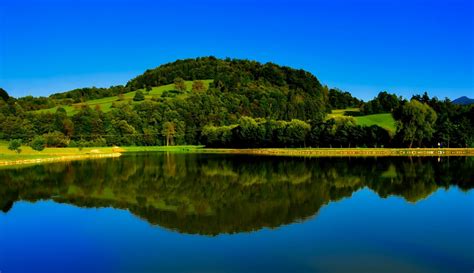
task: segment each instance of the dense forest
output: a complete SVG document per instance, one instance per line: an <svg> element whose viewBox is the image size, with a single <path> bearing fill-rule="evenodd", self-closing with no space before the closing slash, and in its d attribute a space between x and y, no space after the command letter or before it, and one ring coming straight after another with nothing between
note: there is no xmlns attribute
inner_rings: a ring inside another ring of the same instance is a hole
<svg viewBox="0 0 474 273"><path fill-rule="evenodd" d="M263 64L254 61L205 57L193 59L180 60L151 69L131 80L125 86L113 86L109 88L82 88L38 98L33 97L13 98L4 90L0 88L0 140L16 140L40 150L45 147L71 147L124 145L167 145L200 144L212 147L438 147L438 143L444 147L474 147L474 105L457 105L446 99L431 98L426 94L414 96L409 100L382 91L368 103L355 98L348 92L323 86L314 75L308 72L270 63ZM374 114L390 112L397 122L397 132L390 132L376 125L370 126L357 125L353 116ZM71 115L63 108L69 105L109 97L119 98L109 111L104 111L98 106L81 105L77 112ZM173 84L174 90L146 100L145 95L154 87ZM346 111L344 116L330 116L331 110L353 108L359 111ZM119 99L129 92L135 92L133 102ZM187 91L185 81L192 81L192 88ZM202 80L210 80L209 87L205 87ZM55 111L37 111L51 108Z"/></svg>

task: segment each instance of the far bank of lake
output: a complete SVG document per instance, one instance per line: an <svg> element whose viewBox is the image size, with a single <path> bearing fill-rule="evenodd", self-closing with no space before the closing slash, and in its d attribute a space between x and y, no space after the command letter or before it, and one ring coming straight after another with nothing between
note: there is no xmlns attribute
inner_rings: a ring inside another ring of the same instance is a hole
<svg viewBox="0 0 474 273"><path fill-rule="evenodd" d="M47 148L43 151L34 151L31 147L23 146L20 153L8 150L5 145L0 145L0 166L27 165L52 162L80 160L109 157L119 157L122 153L135 152L155 152L200 153L237 154L280 156L326 157L371 157L394 156L416 157L423 156L433 157L456 156L474 156L474 148L255 148L245 149L223 148L206 148L203 146L146 146L112 147L72 148Z"/></svg>

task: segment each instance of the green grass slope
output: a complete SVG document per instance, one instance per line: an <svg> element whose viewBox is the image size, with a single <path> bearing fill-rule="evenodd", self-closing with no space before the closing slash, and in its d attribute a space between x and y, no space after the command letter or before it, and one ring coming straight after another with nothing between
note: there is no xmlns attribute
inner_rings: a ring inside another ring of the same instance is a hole
<svg viewBox="0 0 474 273"><path fill-rule="evenodd" d="M118 96L108 97L103 98L94 100L90 100L82 103L78 103L70 105L62 105L47 109L42 109L34 112L49 112L54 113L59 107L63 107L66 111L69 116L76 114L80 110L82 106L87 105L91 107L99 107L104 112L110 111L114 102L121 103L126 103L131 102L134 104L141 102L134 102L133 98L138 90L133 92L125 93L121 101ZM157 87L153 87L151 91L148 92L143 89L138 89L145 94L145 100L150 100L155 97L160 97L165 91L169 91L174 90L174 84L170 84ZM186 81L187 91L190 93L193 81ZM209 84L214 80L203 80L206 90L209 86ZM178 97L184 97L188 95L185 93L177 96Z"/></svg>
<svg viewBox="0 0 474 273"><path fill-rule="evenodd" d="M363 126L368 126L377 125L387 130L391 133L395 133L396 129L396 123L391 113L384 113L380 114L375 114L371 115L361 116L354 117L356 121L357 124Z"/></svg>
<svg viewBox="0 0 474 273"><path fill-rule="evenodd" d="M381 127L393 134L396 132L396 123L391 113L380 113L382 114L377 114L361 116L357 116L353 117L357 125L365 126L369 126L376 125ZM360 110L357 108L350 108L346 109L334 109L329 115L328 113L328 118L332 118L340 116L344 116L345 111L357 112Z"/></svg>

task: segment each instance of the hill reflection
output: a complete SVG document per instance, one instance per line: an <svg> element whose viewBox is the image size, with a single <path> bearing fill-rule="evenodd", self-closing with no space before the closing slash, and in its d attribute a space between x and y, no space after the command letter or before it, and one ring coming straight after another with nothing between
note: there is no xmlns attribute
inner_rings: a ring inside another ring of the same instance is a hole
<svg viewBox="0 0 474 273"><path fill-rule="evenodd" d="M152 224L185 233L212 235L253 231L266 227L272 228L302 220L316 215L321 207L330 202L351 196L357 190L368 187L382 197L393 195L399 196L410 202L415 202L428 196L440 188L458 187L463 190L470 190L474 185L474 157L444 158L439 162L437 158L303 158L234 155L172 154L134 154L115 159L106 159L41 165L0 171L0 208L7 213L17 201L24 200L28 201L49 200L84 207L110 207L127 210Z"/></svg>

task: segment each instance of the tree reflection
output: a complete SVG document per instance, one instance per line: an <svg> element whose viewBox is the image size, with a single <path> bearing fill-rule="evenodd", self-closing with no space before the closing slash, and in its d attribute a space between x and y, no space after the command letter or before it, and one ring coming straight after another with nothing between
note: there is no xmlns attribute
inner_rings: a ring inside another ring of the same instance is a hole
<svg viewBox="0 0 474 273"><path fill-rule="evenodd" d="M5 213L19 200L35 201L49 199L82 207L111 207L128 210L148 222L181 232L214 235L219 234L252 231L265 227L274 228L311 217L325 204L348 197L361 188L368 187L382 197L393 195L400 196L410 202L417 202L440 188L447 188L454 185L463 190L470 190L474 185L474 157L444 158L440 162L435 158L303 158L235 155L158 153L154 154L132 154L119 158L40 165L24 168L0 170L0 207Z"/></svg>

